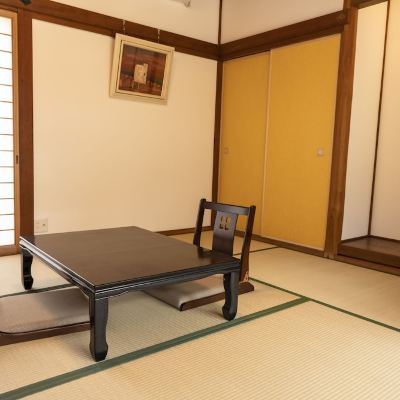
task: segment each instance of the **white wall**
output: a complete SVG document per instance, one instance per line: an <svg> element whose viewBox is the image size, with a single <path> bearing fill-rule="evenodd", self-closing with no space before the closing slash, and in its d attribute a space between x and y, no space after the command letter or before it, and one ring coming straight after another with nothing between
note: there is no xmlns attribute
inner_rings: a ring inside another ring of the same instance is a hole
<svg viewBox="0 0 400 400"><path fill-rule="evenodd" d="M387 14L387 2L360 9L358 20L354 86L347 170L344 215L342 240L367 235L368 233L375 153L379 108Z"/></svg>
<svg viewBox="0 0 400 400"><path fill-rule="evenodd" d="M242 38L267 31L292 24L327 14L343 9L343 0L224 0L223 5L222 42L224 43Z"/></svg>
<svg viewBox="0 0 400 400"><path fill-rule="evenodd" d="M377 163L376 180L371 234L379 236L400 240L400 110L400 39L400 0L391 0L389 21L387 46L383 92L379 143Z"/></svg>
<svg viewBox="0 0 400 400"><path fill-rule="evenodd" d="M191 6L187 8L181 3L171 0L63 0L58 1L60 2L69 5L100 13L176 33L217 44L218 38L219 12L219 0L191 0Z"/></svg>
<svg viewBox="0 0 400 400"><path fill-rule="evenodd" d="M194 227L198 203L201 197L211 198L216 69L216 62L179 53L174 55L167 105L112 98L108 96L113 40L109 37L35 20L33 24L34 106L34 172L35 218L49 218L49 232L68 231L132 225L157 230Z"/></svg>

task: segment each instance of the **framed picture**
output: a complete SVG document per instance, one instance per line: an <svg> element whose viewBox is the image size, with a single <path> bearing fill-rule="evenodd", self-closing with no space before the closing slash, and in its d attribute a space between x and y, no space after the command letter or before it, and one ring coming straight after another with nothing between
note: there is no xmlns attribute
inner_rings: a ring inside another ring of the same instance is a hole
<svg viewBox="0 0 400 400"><path fill-rule="evenodd" d="M112 70L110 89L110 95L119 97L154 100L160 102L166 102L171 64L174 48L116 33Z"/></svg>

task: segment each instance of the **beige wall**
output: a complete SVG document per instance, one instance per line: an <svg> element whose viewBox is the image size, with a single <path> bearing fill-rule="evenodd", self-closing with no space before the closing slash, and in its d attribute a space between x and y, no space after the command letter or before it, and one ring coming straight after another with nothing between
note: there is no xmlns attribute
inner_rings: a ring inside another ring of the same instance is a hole
<svg viewBox="0 0 400 400"><path fill-rule="evenodd" d="M343 0L239 0L224 0L223 7L222 42L227 42L270 30L306 20L341 10L343 7Z"/></svg>
<svg viewBox="0 0 400 400"><path fill-rule="evenodd" d="M35 218L49 218L49 232L55 232L132 225L157 230L192 227L195 223L198 202L201 197L211 198L216 68L216 62L179 53L174 55L167 105L112 98L108 96L113 39L109 37L35 20L33 24L34 106L34 170Z"/></svg>
<svg viewBox="0 0 400 400"><path fill-rule="evenodd" d="M217 43L218 37L219 5L219 0L191 0L191 6L187 8L183 4L176 1L168 0L60 0L60 2L73 6L93 11L134 22L169 31L191 37L210 42Z"/></svg>
<svg viewBox="0 0 400 400"><path fill-rule="evenodd" d="M342 240L367 235L369 226L371 198L376 142L381 85L385 37L387 13L387 2L360 9L358 18L356 56L353 98L347 170L345 203Z"/></svg>
<svg viewBox="0 0 400 400"><path fill-rule="evenodd" d="M371 234L400 240L400 186L399 182L400 172L400 114L399 110L400 96L400 0L391 0L385 70L382 104L381 120L376 177L372 225Z"/></svg>

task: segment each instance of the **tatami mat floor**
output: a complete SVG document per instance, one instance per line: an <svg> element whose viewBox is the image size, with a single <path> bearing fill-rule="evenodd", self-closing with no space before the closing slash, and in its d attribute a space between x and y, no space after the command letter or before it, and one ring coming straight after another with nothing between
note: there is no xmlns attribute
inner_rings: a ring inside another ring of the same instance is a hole
<svg viewBox="0 0 400 400"><path fill-rule="evenodd" d="M24 291L21 282L20 267L20 256L7 256L5 257L0 257L0 296ZM32 265L32 275L34 278L34 289L46 288L47 287L65 284L68 282L38 260L34 258Z"/></svg>
<svg viewBox="0 0 400 400"><path fill-rule="evenodd" d="M280 248L269 251L252 253L250 257L250 276L291 291L328 304L395 327L400 328L400 277L343 263Z"/></svg>
<svg viewBox="0 0 400 400"><path fill-rule="evenodd" d="M33 400L46 399L72 400L77 398L162 400L205 399L213 400L234 399L240 400L247 399L317 400L328 399L398 399L400 391L400 372L397 367L400 361L400 336L394 332L322 306L309 302L167 350L106 371L101 372L29 397Z"/></svg>
<svg viewBox="0 0 400 400"><path fill-rule="evenodd" d="M400 359L400 277L385 274L252 241L249 272L256 287L256 292L241 296L238 317L234 323L224 323L220 315L220 303L181 313L142 293L133 293L116 299L110 305L108 336L110 351L106 362L93 364L88 352L88 332L84 332L9 346L0 347L0 364L2 371L0 382L0 400L27 397L34 399L132 399L244 399L392 399L400 397L400 379L396 368ZM22 291L19 275L19 256L0 258L0 295ZM36 261L33 268L36 288L65 284L64 280ZM211 234L206 232L202 243L204 247L211 247ZM240 253L242 239L237 237L234 252ZM179 239L191 242L193 235L180 235Z"/></svg>

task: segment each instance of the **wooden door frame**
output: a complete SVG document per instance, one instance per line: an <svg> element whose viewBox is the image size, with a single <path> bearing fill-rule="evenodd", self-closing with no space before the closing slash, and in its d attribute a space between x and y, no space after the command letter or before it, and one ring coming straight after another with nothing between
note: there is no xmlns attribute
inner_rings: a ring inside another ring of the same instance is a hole
<svg viewBox="0 0 400 400"><path fill-rule="evenodd" d="M329 202L328 209L327 226L324 255L332 259L337 253L337 249L341 238L343 221L348 151L353 91L355 59L357 29L358 11L357 7L352 6L351 0L345 0L344 4L344 8L348 10L349 16L349 22L342 31L337 89L336 111L333 144L331 173Z"/></svg>

